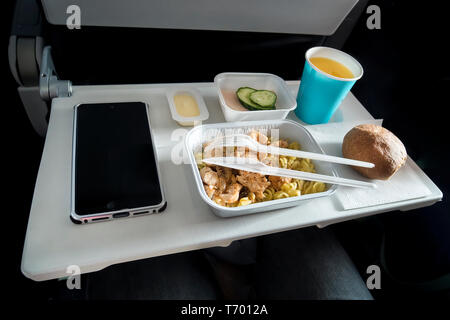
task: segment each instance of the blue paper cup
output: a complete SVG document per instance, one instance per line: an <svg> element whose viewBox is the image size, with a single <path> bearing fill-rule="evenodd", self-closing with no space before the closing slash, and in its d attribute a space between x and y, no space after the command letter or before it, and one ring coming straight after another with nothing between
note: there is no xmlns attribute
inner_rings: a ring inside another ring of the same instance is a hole
<svg viewBox="0 0 450 320"><path fill-rule="evenodd" d="M356 81L363 76L363 69L357 60L345 53L339 50L327 47L313 47L308 50L305 55L305 64L297 97L297 107L295 112L298 118L308 124L319 124L328 122ZM333 76L322 71L312 64L309 60L313 57L322 57L332 59L345 65L353 74L354 78L341 78Z"/></svg>

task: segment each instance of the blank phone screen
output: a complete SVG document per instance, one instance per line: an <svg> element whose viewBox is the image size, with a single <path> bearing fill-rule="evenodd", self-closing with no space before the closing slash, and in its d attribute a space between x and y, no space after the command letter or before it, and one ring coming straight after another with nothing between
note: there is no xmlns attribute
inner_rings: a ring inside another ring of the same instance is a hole
<svg viewBox="0 0 450 320"><path fill-rule="evenodd" d="M160 205L163 199L153 147L146 105L140 102L121 103L84 104L76 107L74 173L74 202L76 214L83 215L127 209Z"/></svg>

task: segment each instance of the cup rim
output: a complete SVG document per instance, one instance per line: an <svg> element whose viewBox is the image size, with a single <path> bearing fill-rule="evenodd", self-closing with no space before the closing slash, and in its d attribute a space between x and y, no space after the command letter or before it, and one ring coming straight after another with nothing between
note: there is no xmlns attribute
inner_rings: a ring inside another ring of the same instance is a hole
<svg viewBox="0 0 450 320"><path fill-rule="evenodd" d="M341 81L355 81L359 79L363 76L364 72L364 70L360 63L353 57L347 53L344 52L340 50L334 48L322 46L315 46L317 47L312 47L305 52L305 59L312 68L318 72L330 78ZM361 71L359 75L355 77L351 78L342 78L334 76L323 71L318 68L312 63L310 61L308 57L308 53L312 50L315 49L319 49L321 48L338 52L350 58L357 66Z"/></svg>

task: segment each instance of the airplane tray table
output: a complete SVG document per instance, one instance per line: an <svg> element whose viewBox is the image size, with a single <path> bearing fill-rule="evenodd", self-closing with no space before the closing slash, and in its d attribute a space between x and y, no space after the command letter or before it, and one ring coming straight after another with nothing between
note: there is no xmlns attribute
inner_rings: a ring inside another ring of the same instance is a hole
<svg viewBox="0 0 450 320"><path fill-rule="evenodd" d="M206 123L225 122L213 83L190 83L184 84L120 85L114 86L75 86L71 97L53 99L50 119L44 148L37 178L24 245L21 269L26 277L39 281L69 276L68 266L77 265L83 273L97 271L114 264L163 255L217 246L226 246L236 240L315 225L321 227L338 222L395 210L407 210L430 205L442 199L442 193L410 158L409 165L418 174L420 181L431 191L428 195L415 199L346 210L338 205L335 195L305 202L302 206L232 218L222 218L215 216L193 186L195 182L189 164L176 165L171 160L171 152L182 152L184 135L191 128L181 127L171 118L165 92L168 87L193 86L202 94L210 114ZM168 206L164 213L76 226L69 218L70 206L73 107L79 103L96 102L119 102L124 101L146 101L150 106L150 120L155 139ZM337 122L374 119L350 92L331 121ZM286 81L294 97L299 85L299 81ZM292 112L287 118L296 119Z"/></svg>

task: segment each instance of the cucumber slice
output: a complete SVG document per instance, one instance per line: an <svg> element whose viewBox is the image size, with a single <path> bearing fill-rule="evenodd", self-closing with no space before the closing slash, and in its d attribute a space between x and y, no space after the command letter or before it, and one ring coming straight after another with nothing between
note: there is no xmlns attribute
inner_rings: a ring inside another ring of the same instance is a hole
<svg viewBox="0 0 450 320"><path fill-rule="evenodd" d="M257 90L255 91L250 93L249 98L252 102L258 105L263 108L274 108L276 102L277 96L274 91L264 90Z"/></svg>
<svg viewBox="0 0 450 320"><path fill-rule="evenodd" d="M260 106L252 102L249 97L251 93L252 93L258 90L248 87L240 87L236 92L237 96L239 100L243 106L250 110L259 110Z"/></svg>

